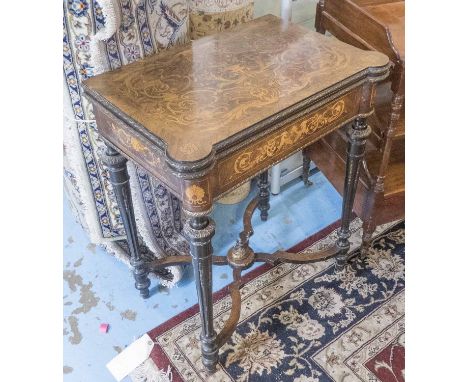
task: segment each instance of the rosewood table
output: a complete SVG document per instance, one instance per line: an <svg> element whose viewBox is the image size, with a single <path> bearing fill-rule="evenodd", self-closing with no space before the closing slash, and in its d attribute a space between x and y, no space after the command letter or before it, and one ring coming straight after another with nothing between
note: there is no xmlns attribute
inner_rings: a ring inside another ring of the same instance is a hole
<svg viewBox="0 0 468 382"><path fill-rule="evenodd" d="M240 313L241 272L256 262L286 262L303 263L322 260L336 256L338 271L346 264L349 247L349 226L360 166L370 129L365 119L371 115L375 83L385 79L390 69L387 56L377 52L364 51L296 25L285 23L276 17L269 15L250 22L236 29L200 39L185 46L176 47L110 72L99 75L84 82L83 89L93 104L99 132L108 146L102 158L108 168L128 240L136 287L143 297L148 297L150 282L147 273L172 265L192 262L194 270L202 323L201 340L203 363L209 371L215 370L220 348L234 332ZM267 168L350 122L349 139L341 222L336 244L326 250L305 255L278 251L272 254L255 253L248 244L252 233L251 216L257 207L263 220L267 220L269 205ZM141 256L133 210L126 165L127 159L134 161L167 186L181 200L187 218L183 231L190 244L190 256L174 256L145 262ZM255 176L259 177L259 195L249 203L244 215L244 228L237 242L225 256L213 255L211 240L215 232L215 223L210 216L214 201ZM230 286L232 309L224 328L217 334L213 328L212 264L229 264L233 270L233 281Z"/></svg>

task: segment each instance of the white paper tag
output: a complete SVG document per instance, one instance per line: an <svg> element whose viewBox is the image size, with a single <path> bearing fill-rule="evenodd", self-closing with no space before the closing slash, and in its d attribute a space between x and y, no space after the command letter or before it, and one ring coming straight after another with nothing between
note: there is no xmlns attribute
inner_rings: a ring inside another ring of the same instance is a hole
<svg viewBox="0 0 468 382"><path fill-rule="evenodd" d="M150 337L146 333L144 335L127 347L109 362L106 365L108 369L117 381L120 381L124 378L148 358L153 348L154 344Z"/></svg>

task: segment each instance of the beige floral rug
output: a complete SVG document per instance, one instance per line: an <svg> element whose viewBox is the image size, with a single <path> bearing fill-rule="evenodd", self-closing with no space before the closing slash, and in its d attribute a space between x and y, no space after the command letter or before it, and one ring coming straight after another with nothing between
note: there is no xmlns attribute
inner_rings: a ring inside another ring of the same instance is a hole
<svg viewBox="0 0 468 382"><path fill-rule="evenodd" d="M247 281L241 292L242 308L240 323L232 339L220 350L220 363L215 374L208 375L202 366L199 348L200 321L197 305L147 333L156 342L149 363L159 370L170 370L170 380L187 382L198 381L280 381L284 382L363 381L404 382L404 221L379 227L369 256L362 258L357 247L360 237L360 222L357 218L352 224L352 253L354 257L350 265L341 273L334 272L333 260L304 265L282 264L274 267L262 266L244 276ZM328 246L336 240L336 224L301 243L291 250L304 253ZM231 302L226 288L215 294L214 315L218 333L229 314Z"/></svg>

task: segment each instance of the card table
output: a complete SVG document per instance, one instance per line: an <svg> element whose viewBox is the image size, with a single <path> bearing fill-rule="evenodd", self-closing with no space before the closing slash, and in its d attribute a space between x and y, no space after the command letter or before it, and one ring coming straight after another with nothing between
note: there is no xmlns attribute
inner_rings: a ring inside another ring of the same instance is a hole
<svg viewBox="0 0 468 382"><path fill-rule="evenodd" d="M390 65L387 56L378 52L362 50L268 14L231 30L202 38L187 45L174 47L112 71L98 75L83 82L83 90L93 105L99 133L107 145L102 160L108 169L128 241L136 287L144 298L149 296L149 273L174 265L192 262L201 315L201 343L203 364L210 371L215 370L220 347L230 338L238 322L241 306L240 289L242 285L241 272L256 262L276 263L281 262L305 263L335 257L338 271L342 270L348 259L350 221L360 168L367 138L371 130L366 121L373 112L374 85L388 76ZM267 219L269 210L268 169L290 155L303 149L344 125L348 125L348 146L341 221L336 245L317 253L297 254L280 251L271 254L254 252L248 244L253 232L251 217L257 208L263 221ZM171 256L149 262L142 258L133 210L126 163L129 158L164 184L180 199L187 218L184 233L190 245L190 256ZM210 216L214 201L254 177L258 177L259 194L248 205L244 214L244 228L237 241L225 256L213 254L211 240L215 232L215 223ZM231 314L222 330L217 334L213 328L212 265L229 264L233 270L233 281L229 287L232 300Z"/></svg>

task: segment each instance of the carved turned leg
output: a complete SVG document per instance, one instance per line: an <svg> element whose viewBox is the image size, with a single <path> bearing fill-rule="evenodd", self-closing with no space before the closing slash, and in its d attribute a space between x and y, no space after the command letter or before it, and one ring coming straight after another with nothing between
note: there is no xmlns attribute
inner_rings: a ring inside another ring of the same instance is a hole
<svg viewBox="0 0 468 382"><path fill-rule="evenodd" d="M305 186L311 186L313 183L309 180L310 168L311 160L305 148L302 152L303 161L302 172L302 178Z"/></svg>
<svg viewBox="0 0 468 382"><path fill-rule="evenodd" d="M259 175L258 180L258 185L259 191L258 198L259 200L258 207L261 213L261 220L266 221L268 217L268 211L270 207L269 200L270 196L269 189L268 174L268 170Z"/></svg>
<svg viewBox="0 0 468 382"><path fill-rule="evenodd" d="M134 214L129 182L129 176L126 165L127 159L122 156L111 146L107 144L106 152L102 159L108 168L110 176L110 181L113 187L116 198L125 230L129 249L131 257L130 261L133 271L136 289L140 291L140 295L144 298L149 298L149 291L150 281L148 277L148 270L145 263L140 254L136 224Z"/></svg>
<svg viewBox="0 0 468 382"><path fill-rule="evenodd" d="M376 206L378 206L383 202L384 196L384 182L387 169L390 158L393 140L395 133L395 128L399 119L405 96L397 94L393 96L391 107L390 122L385 133L384 140L384 146L382 152L382 159L380 164L379 171L366 197L363 221L363 240L361 248L361 252L364 256L366 254L371 244L373 234L376 228L375 215Z"/></svg>
<svg viewBox="0 0 468 382"><path fill-rule="evenodd" d="M367 194L364 206L363 229L362 241L361 248L361 255L366 255L371 244L373 234L376 228L375 216L375 212L376 206L380 205L383 198L384 186L384 178L379 176L378 175L373 184Z"/></svg>
<svg viewBox="0 0 468 382"><path fill-rule="evenodd" d="M341 226L338 232L338 236L337 245L340 250L336 260L337 270L342 270L347 261L350 245L349 241L350 233L349 228L352 210L358 182L359 178L359 171L365 151L366 139L370 134L371 130L367 123L365 118L357 118L347 132L349 141L348 142L346 170L343 198L341 222Z"/></svg>
<svg viewBox="0 0 468 382"><path fill-rule="evenodd" d="M218 351L216 343L216 334L213 323L212 279L212 260L213 252L211 240L215 232L215 225L213 220L206 216L195 216L188 219L184 227L184 232L190 244L190 254L191 254L198 297L202 326L202 330L200 335L202 354L202 361L205 367L211 372L215 370L218 359Z"/></svg>

